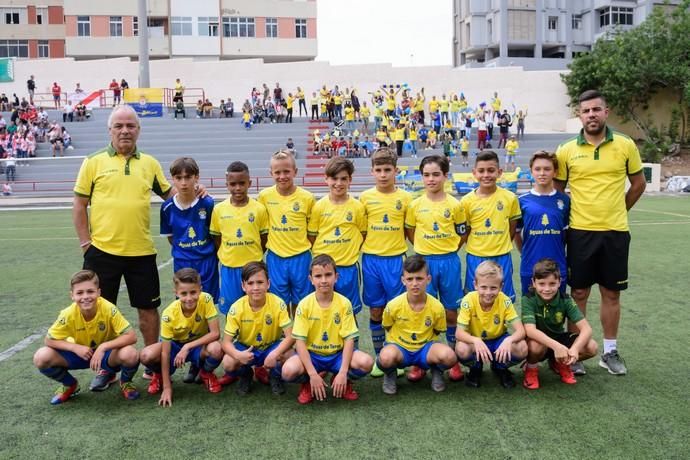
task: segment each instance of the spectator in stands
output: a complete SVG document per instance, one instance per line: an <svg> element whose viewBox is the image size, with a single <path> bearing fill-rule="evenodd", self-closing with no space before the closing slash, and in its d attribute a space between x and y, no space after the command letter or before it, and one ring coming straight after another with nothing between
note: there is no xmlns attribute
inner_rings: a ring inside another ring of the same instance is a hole
<svg viewBox="0 0 690 460"><path fill-rule="evenodd" d="M263 99L262 104L264 104L269 100L270 96L270 90L265 82L262 86L263 95Z"/></svg>
<svg viewBox="0 0 690 460"><path fill-rule="evenodd" d="M121 87L118 83L114 77L109 85L109 89L113 92L113 107L120 104L121 100Z"/></svg>
<svg viewBox="0 0 690 460"><path fill-rule="evenodd" d="M498 119L499 131L499 141L497 147L498 148L506 147L505 146L507 142L509 133L509 129L512 124L510 115L508 113L507 109L503 109L503 113L500 114Z"/></svg>
<svg viewBox="0 0 690 460"><path fill-rule="evenodd" d="M22 97L20 104L20 108L21 108L24 110L28 109L29 105L29 102L27 101L25 97Z"/></svg>
<svg viewBox="0 0 690 460"><path fill-rule="evenodd" d="M14 109L18 109L20 106L20 104L18 96L17 97L16 93L13 93L13 100L12 105Z"/></svg>
<svg viewBox="0 0 690 460"><path fill-rule="evenodd" d="M200 99L197 101L196 108L196 118L201 118L203 115L203 106L204 102ZM180 99L177 100L180 101Z"/></svg>
<svg viewBox="0 0 690 460"><path fill-rule="evenodd" d="M250 99L245 99L245 101L242 107L242 111L245 112L252 112L253 107L249 100ZM255 104L258 105L262 105L260 104Z"/></svg>
<svg viewBox="0 0 690 460"><path fill-rule="evenodd" d="M66 121L73 122L74 118L74 107L69 99L68 99L63 109L63 123L68 122Z"/></svg>
<svg viewBox="0 0 690 460"><path fill-rule="evenodd" d="M85 105L81 102L80 102L75 106L76 120L79 121L83 121L86 119L87 109Z"/></svg>
<svg viewBox="0 0 690 460"><path fill-rule="evenodd" d="M272 122L270 123L275 123L277 118L277 114L275 105L270 100L266 102L265 107L266 120Z"/></svg>
<svg viewBox="0 0 690 460"><path fill-rule="evenodd" d="M234 114L234 104L230 98L228 98L227 101L221 100L220 107L220 117L228 118L232 118Z"/></svg>
<svg viewBox="0 0 690 460"><path fill-rule="evenodd" d="M184 102L182 100L178 100L175 104L174 117L176 119L178 118L178 114L182 114L182 118L186 118L186 111L184 106Z"/></svg>
<svg viewBox="0 0 690 460"><path fill-rule="evenodd" d="M127 81L123 78L122 78L120 83L120 87L123 93L123 98L124 96L124 91L127 89L129 89L129 85Z"/></svg>
<svg viewBox="0 0 690 460"><path fill-rule="evenodd" d="M75 149L72 145L72 140L71 136L64 126L62 127L61 128L61 133L62 141L64 148L71 150Z"/></svg>
<svg viewBox="0 0 690 460"><path fill-rule="evenodd" d="M0 114L0 135L1 135L5 134L6 130L6 120L4 120L2 114Z"/></svg>
<svg viewBox="0 0 690 460"><path fill-rule="evenodd" d="M206 118L212 118L213 116L213 105L208 98L205 100L202 105L203 117Z"/></svg>
<svg viewBox="0 0 690 460"><path fill-rule="evenodd" d="M285 150L292 154L294 158L297 158L297 153L293 139L291 137L289 138L288 138L286 143Z"/></svg>
<svg viewBox="0 0 690 460"><path fill-rule="evenodd" d="M54 82L51 91L53 97L54 103L54 108L59 110L60 106L61 92L61 87L56 83L58 82Z"/></svg>
<svg viewBox="0 0 690 460"><path fill-rule="evenodd" d="M8 196L12 195L12 188L9 182L5 182L7 183L3 184L3 188L2 192L3 196Z"/></svg>
<svg viewBox="0 0 690 460"><path fill-rule="evenodd" d="M308 114L306 103L305 94L303 90L298 86L297 89L296 96L298 100L299 110L299 114L301 118L302 114L302 108L304 108L305 117L309 115Z"/></svg>
<svg viewBox="0 0 690 460"><path fill-rule="evenodd" d="M48 115L46 111L41 107L38 108L36 123L37 130L36 134L38 142L44 142L48 126Z"/></svg>
<svg viewBox="0 0 690 460"><path fill-rule="evenodd" d="M253 87L250 94L252 106L256 105L258 102L261 95L261 94L257 89L256 87Z"/></svg>
<svg viewBox="0 0 690 460"><path fill-rule="evenodd" d="M276 83L276 86L273 91L274 104L278 104L283 98L282 92L283 92L281 87L280 87L279 83Z"/></svg>
<svg viewBox="0 0 690 460"><path fill-rule="evenodd" d="M1 93L3 94L0 94L0 111L9 111L11 110L9 100L5 93Z"/></svg>
<svg viewBox="0 0 690 460"><path fill-rule="evenodd" d="M29 101L32 106L34 103L34 97L36 85L35 79L34 75L31 75L29 80L27 80L27 88L29 97Z"/></svg>
<svg viewBox="0 0 690 460"><path fill-rule="evenodd" d="M76 86L74 92L78 97L82 97L84 93L84 90L81 88L80 83L76 83Z"/></svg>
<svg viewBox="0 0 690 460"><path fill-rule="evenodd" d="M180 79L178 77L175 82L175 87L174 89L175 93L173 98L173 102L182 101L183 101L183 95L185 88L182 84Z"/></svg>
<svg viewBox="0 0 690 460"><path fill-rule="evenodd" d="M59 124L53 123L48 133L48 138L50 143L52 147L52 155L54 158L59 151L60 157L64 156L64 146L62 136L62 130Z"/></svg>

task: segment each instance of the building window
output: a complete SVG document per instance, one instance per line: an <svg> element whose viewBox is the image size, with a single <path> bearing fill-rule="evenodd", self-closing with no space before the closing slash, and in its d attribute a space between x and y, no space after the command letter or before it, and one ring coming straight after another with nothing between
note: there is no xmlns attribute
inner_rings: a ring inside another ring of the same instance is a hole
<svg viewBox="0 0 690 460"><path fill-rule="evenodd" d="M48 8L44 7L37 7L36 10L36 24L48 24Z"/></svg>
<svg viewBox="0 0 690 460"><path fill-rule="evenodd" d="M123 35L123 25L122 16L110 16L110 36L118 37Z"/></svg>
<svg viewBox="0 0 690 460"><path fill-rule="evenodd" d="M192 17L176 17L171 17L172 31L172 36L192 36Z"/></svg>
<svg viewBox="0 0 690 460"><path fill-rule="evenodd" d="M558 17L556 16L549 16L548 19L548 30L557 30L558 28Z"/></svg>
<svg viewBox="0 0 690 460"><path fill-rule="evenodd" d="M28 40L0 40L0 58L7 57L11 57L28 58Z"/></svg>
<svg viewBox="0 0 690 460"><path fill-rule="evenodd" d="M634 17L633 8L621 7L612 6L614 7L607 7L599 10L600 28L606 27L610 25L628 25L632 26Z"/></svg>
<svg viewBox="0 0 690 460"><path fill-rule="evenodd" d="M219 23L217 17L198 17L198 35L200 36L209 37L218 36Z"/></svg>
<svg viewBox="0 0 690 460"><path fill-rule="evenodd" d="M278 36L278 22L277 18L266 18L266 37L271 38L277 38Z"/></svg>
<svg viewBox="0 0 690 460"><path fill-rule="evenodd" d="M16 8L0 8L0 10L4 19L4 24L11 25L16 25L20 24L21 10Z"/></svg>
<svg viewBox="0 0 690 460"><path fill-rule="evenodd" d="M138 16L133 16L133 21L132 26L133 36L137 36L139 35Z"/></svg>
<svg viewBox="0 0 690 460"><path fill-rule="evenodd" d="M77 36L83 37L90 36L90 16L77 16Z"/></svg>
<svg viewBox="0 0 690 460"><path fill-rule="evenodd" d="M255 37L255 19L246 17L223 17L223 37Z"/></svg>
<svg viewBox="0 0 690 460"><path fill-rule="evenodd" d="M49 44L48 40L38 40L38 57L41 58L48 58L50 57L49 48Z"/></svg>
<svg viewBox="0 0 690 460"><path fill-rule="evenodd" d="M582 16L580 15L573 15L572 18L572 29L575 30L581 30L582 28Z"/></svg>
<svg viewBox="0 0 690 460"><path fill-rule="evenodd" d="M307 20L305 19L295 19L295 37L298 38L307 38Z"/></svg>

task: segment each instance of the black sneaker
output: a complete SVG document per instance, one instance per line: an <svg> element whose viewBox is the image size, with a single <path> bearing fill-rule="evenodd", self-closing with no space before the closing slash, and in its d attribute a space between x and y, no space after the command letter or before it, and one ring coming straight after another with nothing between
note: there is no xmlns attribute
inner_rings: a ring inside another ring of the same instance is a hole
<svg viewBox="0 0 690 460"><path fill-rule="evenodd" d="M276 375L271 371L269 375L269 382L271 389L272 395L281 395L285 393L285 389L282 378L280 376Z"/></svg>
<svg viewBox="0 0 690 460"><path fill-rule="evenodd" d="M199 372L199 368L193 364L191 364L186 375L184 376L183 381L184 383L188 384L197 383L197 379L199 379L199 384L201 380L199 376L198 377Z"/></svg>
<svg viewBox="0 0 690 460"><path fill-rule="evenodd" d="M117 374L112 373L101 368L91 382L89 386L90 391L98 392L107 390L109 386L118 381Z"/></svg>
<svg viewBox="0 0 690 460"><path fill-rule="evenodd" d="M499 377L500 383L503 388L510 389L516 386L512 374L508 369L502 368L494 369L494 373Z"/></svg>
<svg viewBox="0 0 690 460"><path fill-rule="evenodd" d="M254 374L253 369L249 368L247 371L240 376L236 389L236 393L241 396L247 395L251 390L251 386Z"/></svg>
<svg viewBox="0 0 690 460"><path fill-rule="evenodd" d="M480 379L481 381L482 367L472 366L474 367L470 367L469 373L465 377L465 382L466 386L474 388L478 388L481 384Z"/></svg>

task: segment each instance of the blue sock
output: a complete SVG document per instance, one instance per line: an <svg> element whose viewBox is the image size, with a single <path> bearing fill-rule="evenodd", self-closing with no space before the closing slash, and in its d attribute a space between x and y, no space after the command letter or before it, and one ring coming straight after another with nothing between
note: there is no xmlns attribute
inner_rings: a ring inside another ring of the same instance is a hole
<svg viewBox="0 0 690 460"><path fill-rule="evenodd" d="M308 383L310 380L308 375L306 374L302 374L294 379L289 381L289 383L295 383L299 384Z"/></svg>
<svg viewBox="0 0 690 460"><path fill-rule="evenodd" d="M448 346L450 346L453 351L455 351L456 341L456 334L457 326L448 326L447 329L446 334L446 338Z"/></svg>
<svg viewBox="0 0 690 460"><path fill-rule="evenodd" d="M121 368L120 379L120 383L124 383L129 382L132 380L136 373L139 367L139 363L138 362L135 366L131 367L125 367L124 364Z"/></svg>
<svg viewBox="0 0 690 460"><path fill-rule="evenodd" d="M48 367L50 368L38 369L42 374L66 386L70 386L74 384L77 380L68 372L68 368L62 367Z"/></svg>
<svg viewBox="0 0 690 460"><path fill-rule="evenodd" d="M381 321L370 320L369 325L374 350L376 355L378 355L382 348L385 340L385 331L382 325Z"/></svg>
<svg viewBox="0 0 690 460"><path fill-rule="evenodd" d="M204 371L208 372L212 372L219 366L220 362L221 361L210 356L207 356L205 359L202 367Z"/></svg>
<svg viewBox="0 0 690 460"><path fill-rule="evenodd" d="M357 380L367 375L367 372L360 370L351 368L348 372L348 378L351 380Z"/></svg>

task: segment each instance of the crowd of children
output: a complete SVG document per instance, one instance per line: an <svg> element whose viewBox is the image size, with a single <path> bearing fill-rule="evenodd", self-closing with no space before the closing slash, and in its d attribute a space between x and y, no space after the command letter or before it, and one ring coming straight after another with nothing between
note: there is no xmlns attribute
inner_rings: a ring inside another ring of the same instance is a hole
<svg viewBox="0 0 690 460"><path fill-rule="evenodd" d="M250 393L253 378L268 384L275 395L285 393L284 382L299 384L298 402L304 404L332 396L354 401L359 397L352 383L368 374L381 377L384 394L396 394L398 377L406 367L408 381L421 381L429 370L433 392L446 389L444 370L451 381L464 380L469 387L480 387L483 365L487 363L505 389L515 386L509 367L524 362L523 387L537 390L539 362L545 359L566 385L576 383L573 370L585 371L580 362L596 355L597 349L589 324L565 292L565 239L569 200L552 186L559 165L553 153L537 152L529 163L536 181L534 189L520 198L496 185L502 171L497 153L487 150L477 155L473 170L480 187L458 200L444 191L450 163L443 155L428 155L419 164L425 191L416 199L395 185L398 155L393 149L380 148L370 155L375 186L356 199L348 193L355 165L338 155L329 161L324 171L329 193L320 199L295 184L296 164L292 154L281 149L271 157L270 170L276 185L261 191L257 200L247 195L252 182L248 167L238 160L227 167L226 180L229 197L215 206L211 198L198 198L195 192L200 172L193 158L179 158L169 168L177 193L161 206L161 234L167 236L173 249L175 300L162 312L159 343L135 350L136 336L117 308L100 297L97 275L87 270L76 273L71 282L72 305L60 313L33 362L45 376L63 384L50 403L61 404L77 394L79 386L69 370L90 368L105 376L89 389L100 392L119 379L122 395L131 401L140 395L131 380L140 362L154 373L147 393L160 394L159 405L173 404L172 373L191 362L185 382L199 381L213 394L235 381L238 395ZM368 306L374 357L360 350L357 314ZM521 315L515 310L511 252L514 238L521 253ZM464 289L459 249L466 245ZM221 340L219 314L227 315ZM409 240L416 255L407 256ZM221 377L213 372L222 365Z"/></svg>

